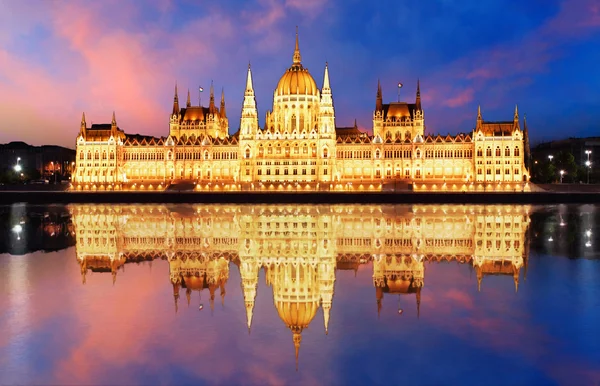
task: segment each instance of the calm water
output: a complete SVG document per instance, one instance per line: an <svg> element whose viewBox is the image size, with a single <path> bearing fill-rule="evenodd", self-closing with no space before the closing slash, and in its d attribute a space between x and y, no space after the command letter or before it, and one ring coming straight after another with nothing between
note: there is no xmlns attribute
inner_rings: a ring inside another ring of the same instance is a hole
<svg viewBox="0 0 600 386"><path fill-rule="evenodd" d="M176 205L83 205L36 207L17 205L0 208L0 287L0 384L302 384L350 385L377 384L600 384L600 260L599 256L600 206L405 206L351 205L296 206Z"/></svg>

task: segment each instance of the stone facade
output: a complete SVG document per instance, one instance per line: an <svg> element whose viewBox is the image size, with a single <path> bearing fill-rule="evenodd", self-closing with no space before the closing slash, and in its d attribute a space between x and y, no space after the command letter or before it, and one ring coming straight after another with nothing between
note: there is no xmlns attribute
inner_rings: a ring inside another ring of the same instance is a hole
<svg viewBox="0 0 600 386"><path fill-rule="evenodd" d="M380 191L384 190L447 191L529 191L529 171L524 161L528 147L526 123L522 131L517 108L511 121L499 122L484 122L479 109L475 129L470 133L444 136L426 134L419 82L417 84L415 103L395 102L384 104L380 83L377 88L372 134L360 131L357 127L336 127L332 92L326 63L321 90L302 63L297 34L292 66L282 76L274 92L272 111L266 112L264 124L260 128L250 65L248 69L239 131L230 136L223 92L219 109L215 106L214 89L211 84L209 107L192 106L188 92L186 107L180 108L176 85L168 137L161 138L127 134L118 127L114 116L111 124L87 126L83 116L77 142L77 164L72 187L78 190L161 190L172 184L185 183L193 184L198 191Z"/></svg>

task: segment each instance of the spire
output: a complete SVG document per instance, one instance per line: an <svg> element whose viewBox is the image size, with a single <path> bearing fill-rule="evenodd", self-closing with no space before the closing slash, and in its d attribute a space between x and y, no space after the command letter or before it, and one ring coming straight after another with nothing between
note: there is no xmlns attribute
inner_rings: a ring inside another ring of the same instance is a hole
<svg viewBox="0 0 600 386"><path fill-rule="evenodd" d="M417 318L421 317L420 316L420 312L421 296L421 287L418 287L417 290L416 294L417 310Z"/></svg>
<svg viewBox="0 0 600 386"><path fill-rule="evenodd" d="M482 120L481 109L479 104L478 107L477 120Z"/></svg>
<svg viewBox="0 0 600 386"><path fill-rule="evenodd" d="M324 324L325 330L325 334L328 335L328 326L330 317L330 313L331 305L328 304L323 306Z"/></svg>
<svg viewBox="0 0 600 386"><path fill-rule="evenodd" d="M481 113L481 108L479 104L478 106L477 119L476 126L476 130L481 130L483 125L483 121Z"/></svg>
<svg viewBox="0 0 600 386"><path fill-rule="evenodd" d="M249 62L248 67L248 69L246 87L246 94L253 93L250 95L254 95L253 85L252 81L251 66Z"/></svg>
<svg viewBox="0 0 600 386"><path fill-rule="evenodd" d="M174 101L172 114L174 115L179 114L179 108L178 95L178 91L177 84L176 82L174 96Z"/></svg>
<svg viewBox="0 0 600 386"><path fill-rule="evenodd" d="M528 128L526 120L526 113L524 116L523 141L524 139L524 157L525 157L524 161L528 171L531 172L531 154L530 143L529 139Z"/></svg>
<svg viewBox="0 0 600 386"><path fill-rule="evenodd" d="M173 283L173 293L174 299L175 311L177 314L178 310L178 306L179 292L179 287L178 283Z"/></svg>
<svg viewBox="0 0 600 386"><path fill-rule="evenodd" d="M226 114L225 100L224 93L224 88L222 88L221 100L220 109L221 118L225 118L227 117Z"/></svg>
<svg viewBox="0 0 600 386"><path fill-rule="evenodd" d="M293 58L293 64L296 65L300 65L301 63L301 57L299 48L298 33L298 26L296 26L296 30L295 47Z"/></svg>
<svg viewBox="0 0 600 386"><path fill-rule="evenodd" d="M82 128L85 128L86 127L85 112L83 112L82 115L81 124Z"/></svg>
<svg viewBox="0 0 600 386"><path fill-rule="evenodd" d="M421 104L420 87L420 81L419 78L417 82L416 101L416 108L418 111L422 110Z"/></svg>
<svg viewBox="0 0 600 386"><path fill-rule="evenodd" d="M115 112L113 111L112 119L111 124L114 128L115 127L117 126Z"/></svg>
<svg viewBox="0 0 600 386"><path fill-rule="evenodd" d="M519 118L518 113L518 105L515 105L514 120L517 121L518 121Z"/></svg>
<svg viewBox="0 0 600 386"><path fill-rule="evenodd" d="M326 61L325 69L323 85L323 91L328 90L330 90L330 85L328 69L328 64Z"/></svg>
<svg viewBox="0 0 600 386"><path fill-rule="evenodd" d="M382 99L382 93L381 89L380 80L378 79L377 93L376 100L376 111L382 111L383 109L382 104L383 106Z"/></svg>
<svg viewBox="0 0 600 386"><path fill-rule="evenodd" d="M296 367L296 371L298 371L299 353L300 345L302 338L301 333L295 332L293 334L293 341L295 349L295 357Z"/></svg>
<svg viewBox="0 0 600 386"><path fill-rule="evenodd" d="M188 87L187 99L186 103L186 107L191 107L191 97L189 88Z"/></svg>
<svg viewBox="0 0 600 386"><path fill-rule="evenodd" d="M357 124L357 120L355 117L354 124L354 128L357 129L358 128ZM356 270L355 272L355 277L356 275Z"/></svg>
<svg viewBox="0 0 600 386"><path fill-rule="evenodd" d="M252 321L253 315L254 300L252 299L251 301L247 300L245 303L246 308L247 322L248 331L250 332L251 328Z"/></svg>
<svg viewBox="0 0 600 386"><path fill-rule="evenodd" d="M210 93L209 112L209 114L214 114L216 111L214 97L214 88L212 80L211 79Z"/></svg>

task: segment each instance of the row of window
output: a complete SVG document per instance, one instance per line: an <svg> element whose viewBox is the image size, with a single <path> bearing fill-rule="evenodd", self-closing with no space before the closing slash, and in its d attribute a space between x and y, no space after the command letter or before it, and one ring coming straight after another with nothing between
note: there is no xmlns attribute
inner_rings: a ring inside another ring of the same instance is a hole
<svg viewBox="0 0 600 386"><path fill-rule="evenodd" d="M504 156L508 157L511 156L511 150L509 146L506 146L504 152ZM502 156L502 152L500 146L497 146L495 152L495 156L499 157ZM520 151L519 147L514 147L514 151L512 152L514 156L518 156L520 155ZM492 155L492 149L491 147L487 147L486 152L486 156L491 157ZM477 156L482 158L483 154L483 149L478 147L477 152Z"/></svg>
<svg viewBox="0 0 600 386"><path fill-rule="evenodd" d="M101 153L98 151L93 152L93 159L92 156L92 152L87 150L87 154L80 150L79 155L79 160L93 160L91 159L97 160L101 159L105 160L108 159L106 150ZM111 151L109 156L111 160L115 160L115 155L113 151Z"/></svg>
<svg viewBox="0 0 600 386"><path fill-rule="evenodd" d="M487 168L486 170L486 174L489 175L493 174L492 173L492 169L491 168ZM505 168L505 175L510 175L511 168ZM515 167L514 171L514 175L519 175L520 173L519 169ZM484 174L483 173L482 169L480 168L477 169L477 174L480 175ZM502 169L498 168L496 170L496 175L500 175L501 174L501 170Z"/></svg>
<svg viewBox="0 0 600 386"><path fill-rule="evenodd" d="M264 168L264 175L272 175L272 171L274 175L290 175L290 169L286 168L274 168L276 169ZM299 169L293 167L291 175L299 175ZM302 167L300 175L307 175L307 169ZM310 171L310 175L316 175L316 169L312 168ZM263 169L258 169L257 175L263 175ZM323 170L324 175L328 175L328 169ZM246 169L246 175L250 175L250 169ZM279 171L282 170L283 172Z"/></svg>

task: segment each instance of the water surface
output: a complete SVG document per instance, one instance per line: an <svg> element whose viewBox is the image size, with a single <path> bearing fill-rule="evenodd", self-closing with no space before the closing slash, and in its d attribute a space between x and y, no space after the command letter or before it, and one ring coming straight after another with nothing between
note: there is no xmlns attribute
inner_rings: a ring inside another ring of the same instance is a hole
<svg viewBox="0 0 600 386"><path fill-rule="evenodd" d="M0 299L0 384L324 384L331 385L404 384L594 384L600 382L600 338L597 331L600 318L600 263L598 257L598 207L590 206L313 205L79 205L39 207L18 205L0 208L0 279L3 295Z"/></svg>

